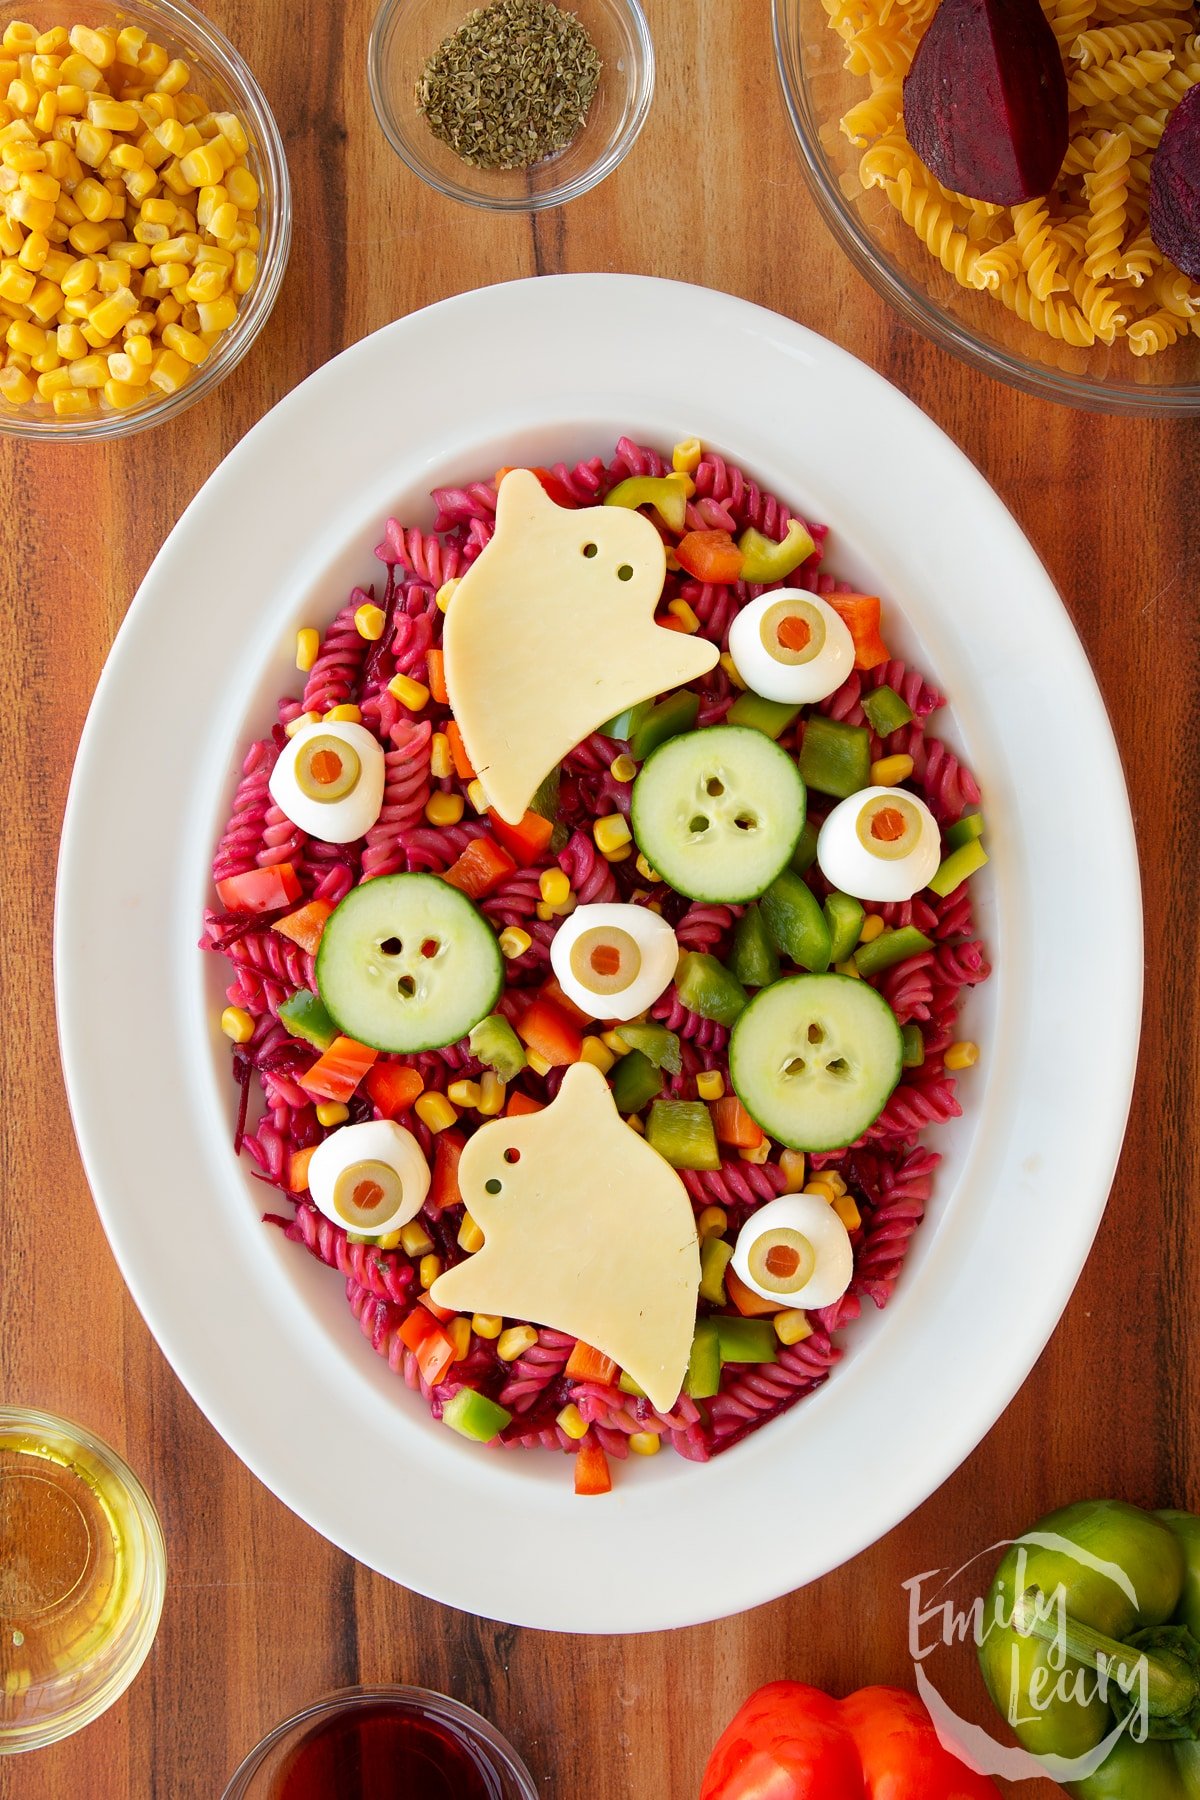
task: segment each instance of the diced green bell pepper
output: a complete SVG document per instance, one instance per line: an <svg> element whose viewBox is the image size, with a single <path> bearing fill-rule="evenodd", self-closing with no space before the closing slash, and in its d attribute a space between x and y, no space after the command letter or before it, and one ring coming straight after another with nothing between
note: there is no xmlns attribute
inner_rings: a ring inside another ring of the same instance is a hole
<svg viewBox="0 0 1200 1800"><path fill-rule="evenodd" d="M464 1437L483 1443L492 1442L511 1421L513 1413L470 1387L463 1387L444 1404L442 1410L442 1422Z"/></svg>
<svg viewBox="0 0 1200 1800"><path fill-rule="evenodd" d="M883 685L862 696L861 704L863 711L874 730L882 738L910 723L914 715L904 700L889 686Z"/></svg>
<svg viewBox="0 0 1200 1800"><path fill-rule="evenodd" d="M722 1166L710 1110L702 1101L658 1101L651 1105L646 1122L646 1141L674 1168L715 1171Z"/></svg>
<svg viewBox="0 0 1200 1800"><path fill-rule="evenodd" d="M557 822L558 815L560 780L560 766L556 765L542 780L529 803L529 810L552 823Z"/></svg>
<svg viewBox="0 0 1200 1800"><path fill-rule="evenodd" d="M801 710L799 705L768 699L746 690L737 697L726 716L726 723L757 729L776 741Z"/></svg>
<svg viewBox="0 0 1200 1800"><path fill-rule="evenodd" d="M955 889L987 863L989 859L978 838L969 841L953 851L942 863L928 885L931 891L942 898L949 896Z"/></svg>
<svg viewBox="0 0 1200 1800"><path fill-rule="evenodd" d="M719 1390L721 1366L719 1333L716 1322L707 1318L697 1322L683 1388L684 1394L693 1399L712 1398Z"/></svg>
<svg viewBox="0 0 1200 1800"><path fill-rule="evenodd" d="M728 968L745 988L761 988L769 985L778 978L780 970L779 957L758 905L750 903L736 927Z"/></svg>
<svg viewBox="0 0 1200 1800"><path fill-rule="evenodd" d="M773 540L751 527L745 529L737 541L743 556L741 579L748 582L766 583L784 580L814 553L816 547L813 538L802 521L794 518L789 521L785 537L780 541Z"/></svg>
<svg viewBox="0 0 1200 1800"><path fill-rule="evenodd" d="M527 1059L525 1049L509 1021L499 1014L489 1014L470 1031L468 1041L471 1052L476 1058L494 1071L502 1082L510 1082L526 1067Z"/></svg>
<svg viewBox="0 0 1200 1800"><path fill-rule="evenodd" d="M909 957L933 948L932 940L915 927L908 926L885 932L865 945L861 944L854 954L854 962L861 976L867 977L879 974Z"/></svg>
<svg viewBox="0 0 1200 1800"><path fill-rule="evenodd" d="M801 876L790 870L784 870L764 893L760 903L764 919L772 939L782 955L800 967L814 973L822 973L828 969L831 961L831 940L829 926L815 895Z"/></svg>
<svg viewBox="0 0 1200 1800"><path fill-rule="evenodd" d="M789 865L793 870L802 875L815 863L817 855L818 827L807 818Z"/></svg>
<svg viewBox="0 0 1200 1800"><path fill-rule="evenodd" d="M307 990L297 991L281 1004L278 1010L278 1017L290 1033L322 1051L329 1048L339 1033L319 996Z"/></svg>
<svg viewBox="0 0 1200 1800"><path fill-rule="evenodd" d="M599 729L601 734L627 743L633 733L653 709L653 702L646 700L627 708L601 725Z"/></svg>
<svg viewBox="0 0 1200 1800"><path fill-rule="evenodd" d="M844 799L870 784L870 734L866 728L848 725L819 715L811 715L806 723L798 760L799 771L806 787L838 799Z"/></svg>
<svg viewBox="0 0 1200 1800"><path fill-rule="evenodd" d="M637 1398L647 1398L645 1391L626 1371L619 1372L617 1385L620 1391Z"/></svg>
<svg viewBox="0 0 1200 1800"><path fill-rule="evenodd" d="M716 1306L726 1305L727 1297L724 1282L725 1274L733 1255L733 1246L720 1237L713 1236L705 1239L700 1248L701 1275L699 1285L699 1296Z"/></svg>
<svg viewBox="0 0 1200 1800"><path fill-rule="evenodd" d="M719 1314L714 1321L717 1329L721 1363L768 1363L777 1361L778 1340L772 1320Z"/></svg>
<svg viewBox="0 0 1200 1800"><path fill-rule="evenodd" d="M686 521L686 510L689 488L683 476L678 473L672 473L662 477L633 476L621 481L605 496L604 504L635 509L644 505L652 505L668 528L677 534L683 534Z"/></svg>
<svg viewBox="0 0 1200 1800"><path fill-rule="evenodd" d="M679 1074L683 1065L679 1037L662 1025L651 1021L634 1021L616 1026L617 1035L634 1051L640 1052L658 1069L664 1069L672 1074Z"/></svg>
<svg viewBox="0 0 1200 1800"><path fill-rule="evenodd" d="M701 952L685 952L677 966L675 984L680 1001L688 1010L726 1026L731 1026L748 1003L749 997L741 984L731 972L712 955Z"/></svg>
<svg viewBox="0 0 1200 1800"><path fill-rule="evenodd" d="M902 1042L902 1067L907 1068L921 1067L925 1059L925 1049L924 1038L919 1026L915 1021L911 1021L902 1028L901 1036Z"/></svg>
<svg viewBox="0 0 1200 1800"><path fill-rule="evenodd" d="M835 964L845 961L858 943L865 915L864 909L860 901L839 891L834 891L826 899L823 910L830 935L830 961Z"/></svg>
<svg viewBox="0 0 1200 1800"><path fill-rule="evenodd" d="M620 1113L628 1115L640 1112L646 1104L660 1094L662 1086L662 1073L642 1051L634 1049L619 1059L611 1075L611 1086L615 1105Z"/></svg>
<svg viewBox="0 0 1200 1800"><path fill-rule="evenodd" d="M638 762L644 761L652 752L670 739L694 727L699 709L699 696L691 690L679 689L655 706L633 727L628 741L630 753Z"/></svg>
<svg viewBox="0 0 1200 1800"><path fill-rule="evenodd" d="M943 841L948 850L956 850L981 837L984 829L984 819L981 811L965 816L943 831Z"/></svg>

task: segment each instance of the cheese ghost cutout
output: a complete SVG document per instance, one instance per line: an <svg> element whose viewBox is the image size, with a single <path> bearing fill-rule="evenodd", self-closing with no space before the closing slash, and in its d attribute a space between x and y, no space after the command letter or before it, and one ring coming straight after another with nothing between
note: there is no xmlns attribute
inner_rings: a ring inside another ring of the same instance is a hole
<svg viewBox="0 0 1200 1800"><path fill-rule="evenodd" d="M531 470L512 469L499 486L494 536L458 583L446 616L443 640L447 693L469 757L493 808L506 822L518 823L543 779L573 747L606 720L638 702L699 678L718 662L718 647L704 639L665 629L653 622L665 575L665 548L649 519L626 507L561 508L549 499Z"/></svg>
<svg viewBox="0 0 1200 1800"><path fill-rule="evenodd" d="M657 1410L672 1408L682 1388L694 1335L700 1266L693 1212L685 1187L674 1169L622 1120L601 1071L582 1062L569 1067L558 1095L543 1111L487 1122L467 1141L457 1173L465 1206L486 1237L481 1250L437 1278L430 1291L436 1305L467 1314L478 1312L525 1320L574 1335L609 1356L643 1388Z"/></svg>

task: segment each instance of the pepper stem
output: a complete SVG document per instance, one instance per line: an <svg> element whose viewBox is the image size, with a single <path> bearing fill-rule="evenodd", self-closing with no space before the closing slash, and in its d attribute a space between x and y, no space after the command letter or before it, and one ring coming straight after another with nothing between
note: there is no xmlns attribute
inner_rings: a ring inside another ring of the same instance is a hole
<svg viewBox="0 0 1200 1800"><path fill-rule="evenodd" d="M1105 1674L1124 1694L1143 1696L1150 1719L1183 1718L1200 1702L1200 1684L1187 1659L1166 1648L1155 1653L1122 1644L1058 1610L1045 1611L1039 1590L1030 1589L1020 1596L1013 1609L1012 1627L1018 1634L1058 1646L1074 1660Z"/></svg>

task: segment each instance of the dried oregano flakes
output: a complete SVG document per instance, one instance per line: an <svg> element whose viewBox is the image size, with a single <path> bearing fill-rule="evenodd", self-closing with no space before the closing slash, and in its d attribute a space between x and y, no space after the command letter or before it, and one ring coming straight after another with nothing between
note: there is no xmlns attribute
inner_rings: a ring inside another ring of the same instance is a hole
<svg viewBox="0 0 1200 1800"><path fill-rule="evenodd" d="M566 147L582 128L599 81L602 61L579 19L546 0L493 0L492 4L470 13L429 59L417 83L416 102L434 134L465 161L482 168L527 168Z"/></svg>

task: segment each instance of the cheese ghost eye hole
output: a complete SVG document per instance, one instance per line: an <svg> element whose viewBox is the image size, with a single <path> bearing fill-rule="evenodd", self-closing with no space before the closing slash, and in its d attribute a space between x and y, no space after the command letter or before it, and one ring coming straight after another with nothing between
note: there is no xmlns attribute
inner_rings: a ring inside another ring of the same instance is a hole
<svg viewBox="0 0 1200 1800"><path fill-rule="evenodd" d="M502 1182L497 1178L493 1177L484 1182L484 1188L487 1193L493 1195L499 1194L502 1189Z"/></svg>
<svg viewBox="0 0 1200 1800"><path fill-rule="evenodd" d="M587 542L582 547L582 553L585 558L594 558L598 553L598 546L593 542Z"/></svg>
<svg viewBox="0 0 1200 1800"><path fill-rule="evenodd" d="M348 744L331 734L316 734L304 740L296 757L295 770L296 781L302 793L311 800L328 804L341 800L354 791L361 777L361 762L355 750Z"/></svg>
<svg viewBox="0 0 1200 1800"><path fill-rule="evenodd" d="M856 825L856 833L861 844L871 855L887 860L897 860L910 854L921 837L922 819L912 802L897 792L870 800L860 810Z"/></svg>
<svg viewBox="0 0 1200 1800"><path fill-rule="evenodd" d="M618 579L622 581L628 581L632 579L634 571L631 565L627 564L623 564L618 567L617 572Z"/></svg>
<svg viewBox="0 0 1200 1800"><path fill-rule="evenodd" d="M510 1164L514 1164L520 1161L520 1150L514 1147L509 1147L504 1152L504 1161Z"/></svg>

